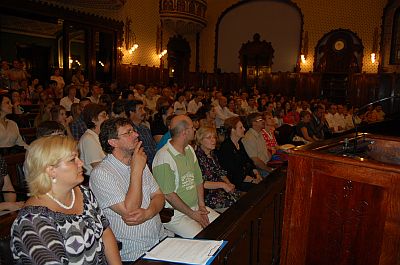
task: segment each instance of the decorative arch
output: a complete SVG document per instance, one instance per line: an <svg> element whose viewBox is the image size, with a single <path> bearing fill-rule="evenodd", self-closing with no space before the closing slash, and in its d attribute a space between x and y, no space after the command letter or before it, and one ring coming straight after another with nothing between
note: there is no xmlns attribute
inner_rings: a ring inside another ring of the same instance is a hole
<svg viewBox="0 0 400 265"><path fill-rule="evenodd" d="M397 34L394 34L396 28L400 26L395 27L395 23L396 14L400 7L400 0L388 0L388 2L384 9L382 18L380 42L380 51L376 51L378 54L379 67L378 70L380 72L396 72L400 71L400 64L392 64L392 60L391 56L395 56L395 51L393 50L394 38Z"/></svg>
<svg viewBox="0 0 400 265"><path fill-rule="evenodd" d="M293 58L293 68L290 69L290 71L300 71L300 59L302 39L303 33L304 17L302 12L298 5L290 0L266 0L262 1L256 0L247 0L243 1L236 3L224 10L218 18L216 25L215 32L214 62L214 73L220 72L219 65L220 48L221 44L219 38L220 33L221 29L221 24L230 12L234 11L237 9L253 3L272 3L283 4L287 5L295 11L299 18L299 29L296 33L294 37L294 41L290 41L290 43L295 43L295 48L290 50L294 51L294 54L291 58ZM248 37L245 41L237 40L240 44L250 39L257 32L263 35L268 42L269 40L270 34L267 34L258 30L254 30L254 32L249 32ZM279 54L279 49L283 46L278 45L277 53ZM275 23L273 26L274 27L278 26ZM247 27L251 30L252 27ZM231 29L234 31L236 29ZM238 51L240 47L239 45Z"/></svg>
<svg viewBox="0 0 400 265"><path fill-rule="evenodd" d="M326 34L319 40L315 49L314 66L314 72L335 73L360 73L362 69L363 52L364 48L361 40L357 35L357 34L347 29L335 29Z"/></svg>
<svg viewBox="0 0 400 265"><path fill-rule="evenodd" d="M400 29L400 7L397 7L394 14L392 22L392 36L390 50L390 59L389 64L394 65L400 65L400 33L399 35Z"/></svg>

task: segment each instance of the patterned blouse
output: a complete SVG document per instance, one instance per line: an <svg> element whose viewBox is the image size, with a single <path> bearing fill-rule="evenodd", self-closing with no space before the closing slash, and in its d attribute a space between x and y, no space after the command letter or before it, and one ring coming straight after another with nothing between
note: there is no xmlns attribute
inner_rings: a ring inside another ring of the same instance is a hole
<svg viewBox="0 0 400 265"><path fill-rule="evenodd" d="M11 248L15 264L107 264L102 237L104 230L110 225L99 206L92 192L86 188L81 186L84 204L84 212L80 215L71 215L53 211L43 206L28 206L21 209L11 229Z"/></svg>
<svg viewBox="0 0 400 265"><path fill-rule="evenodd" d="M276 139L273 131L269 131L267 132L264 128L263 130L262 128L261 133L263 137L266 142L266 145L268 150L272 150L274 147L278 146L277 141Z"/></svg>
<svg viewBox="0 0 400 265"><path fill-rule="evenodd" d="M195 152L198 159L201 170L205 181L223 182L222 177L227 175L227 173L220 165L216 156L208 157L202 149L198 147ZM230 207L232 205L240 198L240 191L235 190L233 193L227 193L224 189L220 188L221 189L205 189L205 204L209 207L214 209Z"/></svg>

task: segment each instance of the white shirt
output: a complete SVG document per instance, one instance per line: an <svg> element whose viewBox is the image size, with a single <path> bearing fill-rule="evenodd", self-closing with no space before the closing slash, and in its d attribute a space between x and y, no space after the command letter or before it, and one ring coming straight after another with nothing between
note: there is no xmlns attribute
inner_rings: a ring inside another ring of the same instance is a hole
<svg viewBox="0 0 400 265"><path fill-rule="evenodd" d="M91 172L93 168L92 168L91 164L94 163L100 162L105 156L105 155L100 144L98 135L92 130L91 129L87 129L86 131L81 137L79 141L78 147L80 151L80 158L84 164L83 166L85 170L85 174L90 175Z"/></svg>
<svg viewBox="0 0 400 265"><path fill-rule="evenodd" d="M20 135L18 125L13 121L5 118L6 124L4 127L2 123L0 123L0 147L11 147L15 145L23 146L23 147L27 148L28 146L24 141Z"/></svg>
<svg viewBox="0 0 400 265"><path fill-rule="evenodd" d="M71 111L71 105L74 103L78 103L81 101L77 98L74 98L73 102L68 96L65 97L63 97L60 101L60 105L63 106L66 110L67 111Z"/></svg>
<svg viewBox="0 0 400 265"><path fill-rule="evenodd" d="M226 107L223 108L219 105L215 107L216 115L216 128L219 128L224 125L225 118L226 119L232 117L238 116L238 115L232 112Z"/></svg>
<svg viewBox="0 0 400 265"><path fill-rule="evenodd" d="M196 103L194 99L190 101L188 105L187 112L189 113L193 113L193 114L197 113L198 109L202 106L202 102Z"/></svg>
<svg viewBox="0 0 400 265"><path fill-rule="evenodd" d="M186 112L186 105L185 107L184 103L179 103L181 102L177 101L174 104L174 114L177 115L182 115L186 114L187 110Z"/></svg>

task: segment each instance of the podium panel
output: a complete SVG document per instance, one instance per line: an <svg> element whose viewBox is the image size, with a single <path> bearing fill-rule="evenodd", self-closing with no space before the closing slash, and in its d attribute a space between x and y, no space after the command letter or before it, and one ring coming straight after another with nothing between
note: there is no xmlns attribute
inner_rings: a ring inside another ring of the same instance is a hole
<svg viewBox="0 0 400 265"><path fill-rule="evenodd" d="M397 160L387 156L395 156L397 152L391 152L387 148L397 148L400 139L388 138L372 135L368 135L359 146L364 150L352 154L344 152L331 152L341 149L344 142L349 143L344 138L302 147L292 151L289 158L283 226L281 264L292 265L332 265L336 264L347 265L353 264L366 265L391 265L400 264L398 256L400 248L400 166L395 163L389 163ZM380 156L378 150L383 152ZM387 142L392 142L388 147Z"/></svg>

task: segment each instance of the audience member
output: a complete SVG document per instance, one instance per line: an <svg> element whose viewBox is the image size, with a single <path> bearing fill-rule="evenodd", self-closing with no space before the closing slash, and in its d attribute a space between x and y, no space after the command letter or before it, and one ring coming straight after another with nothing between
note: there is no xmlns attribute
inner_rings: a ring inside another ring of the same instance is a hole
<svg viewBox="0 0 400 265"><path fill-rule="evenodd" d="M125 110L126 116L132 121L134 129L139 133L139 138L141 142L142 140L142 145L147 156L147 165L150 167L152 164L156 151L156 143L153 138L150 129L144 124L146 115L144 108L143 102L139 100L132 100L127 102Z"/></svg>
<svg viewBox="0 0 400 265"><path fill-rule="evenodd" d="M100 97L102 94L102 89L99 84L92 84L90 91L91 92L91 96L89 98L93 104L94 103L99 104L100 98Z"/></svg>
<svg viewBox="0 0 400 265"><path fill-rule="evenodd" d="M231 183L233 183L237 189L247 192L256 184L258 184L262 179L253 162L247 154L241 140L244 135L245 129L239 117L232 117L225 120L224 125L226 132L226 137L220 148L218 155L219 160L222 166L227 172L227 176Z"/></svg>
<svg viewBox="0 0 400 265"><path fill-rule="evenodd" d="M75 85L71 85L66 88L67 92L67 96L63 97L60 101L60 105L64 107L68 112L71 111L71 105L74 103L79 103L80 100L77 98L76 97L77 90Z"/></svg>
<svg viewBox="0 0 400 265"><path fill-rule="evenodd" d="M50 121L45 121L39 124L36 129L36 138L38 139L45 136L58 135L62 135L66 136L65 133L64 127L58 122L56 121L52 121L48 120Z"/></svg>
<svg viewBox="0 0 400 265"><path fill-rule="evenodd" d="M311 114L307 111L301 111L300 114L300 121L296 126L296 136L301 137L300 140L306 143L314 142L319 140L313 133L313 131L311 125Z"/></svg>
<svg viewBox="0 0 400 265"><path fill-rule="evenodd" d="M78 144L80 153L80 159L82 160L86 175L90 175L93 168L100 163L105 156L100 143L99 140L100 127L103 122L108 119L108 115L105 110L105 107L99 104L91 103L85 107L82 113L83 119L86 125L87 129L85 133L81 137Z"/></svg>
<svg viewBox="0 0 400 265"><path fill-rule="evenodd" d="M6 114L7 115L12 113L12 106L10 98L5 94L0 94L0 104L1 102L0 111L0 148L17 146L21 146L27 148L28 146L21 137L17 123L13 121L6 118Z"/></svg>
<svg viewBox="0 0 400 265"><path fill-rule="evenodd" d="M32 143L28 151L24 166L27 180L31 196L18 214L11 229L11 248L16 264L120 264L121 262L117 245L114 235L94 196L90 190L78 185L83 181L82 170L82 163L79 159L75 141L71 138L63 136L50 136L40 138Z"/></svg>
<svg viewBox="0 0 400 265"><path fill-rule="evenodd" d="M243 144L248 155L252 160L262 176L266 177L273 169L266 164L271 160L271 155L266 146L265 141L262 134L261 135L261 130L265 128L265 122L260 113L252 113L247 116L247 121L250 128L246 133L242 140Z"/></svg>
<svg viewBox="0 0 400 265"><path fill-rule="evenodd" d="M165 227L176 234L183 237L192 238L211 222L220 215L210 208L206 207L204 200L204 191L202 175L194 150L189 144L194 138L195 129L190 118L184 115L174 116L171 122L171 140L157 152L156 156L153 163L153 173L159 185L162 192L164 193L169 207L174 207L174 215L170 222L166 223Z"/></svg>
<svg viewBox="0 0 400 265"><path fill-rule="evenodd" d="M218 101L218 105L215 106L216 116L216 128L221 128L219 127L223 126L224 122L227 118L238 116L238 115L230 111L227 107L227 98L223 96L221 96Z"/></svg>
<svg viewBox="0 0 400 265"><path fill-rule="evenodd" d="M165 133L167 133L168 129L166 121L169 116L173 115L174 109L170 106L161 106L158 110L156 114L155 114L150 126L151 130L151 133L154 139L157 144Z"/></svg>
<svg viewBox="0 0 400 265"><path fill-rule="evenodd" d="M275 134L276 123L271 112L265 112L264 116L265 124L265 128L261 129L261 133L266 143L266 146L271 155L275 154L277 150L278 144L276 139Z"/></svg>
<svg viewBox="0 0 400 265"><path fill-rule="evenodd" d="M133 128L129 119L123 118L113 118L103 123L101 127L100 140L103 150L107 155L103 161L92 171L90 178L90 186L106 216L110 221L110 225L116 236L122 243L121 257L123 261L134 261L160 241L166 234L160 219L159 214L164 205L164 197L146 164L146 156L139 140L138 135Z"/></svg>
<svg viewBox="0 0 400 265"><path fill-rule="evenodd" d="M199 91L195 93L195 97L188 103L187 112L190 113L196 114L199 108L203 105L201 101L202 100L204 96L203 92Z"/></svg>
<svg viewBox="0 0 400 265"><path fill-rule="evenodd" d="M51 112L51 120L59 122L64 128L65 134L68 136L73 137L72 134L69 124L71 123L72 119L72 117L68 117L66 111L66 110L63 106L57 105L56 105L51 109L50 114Z"/></svg>
<svg viewBox="0 0 400 265"><path fill-rule="evenodd" d="M70 122L70 127L72 135L75 140L79 141L80 137L86 132L87 128L87 127L83 119L83 117L82 113L84 109L87 105L91 103L90 99L88 98L82 98L79 103L81 113L77 119L72 120L71 124Z"/></svg>
<svg viewBox="0 0 400 265"><path fill-rule="evenodd" d="M61 75L61 71L59 68L55 68L57 69L54 69L54 73L50 78L50 80L53 80L57 82L57 85L54 91L55 93L55 97L60 99L61 98L63 97L63 91L65 84L63 77Z"/></svg>
<svg viewBox="0 0 400 265"><path fill-rule="evenodd" d="M204 181L205 197L204 199L206 206L216 210L218 212L222 212L235 203L240 197L240 192L235 189L235 185L231 183L227 177L227 171L223 169L214 153L217 141L217 135L215 127L201 127L196 133L196 139L197 147L195 152L202 172Z"/></svg>

